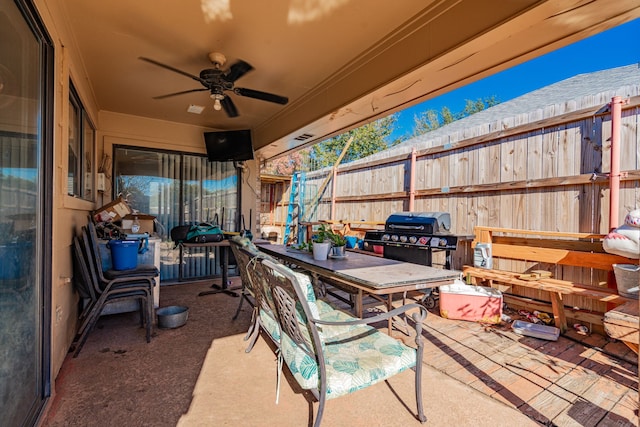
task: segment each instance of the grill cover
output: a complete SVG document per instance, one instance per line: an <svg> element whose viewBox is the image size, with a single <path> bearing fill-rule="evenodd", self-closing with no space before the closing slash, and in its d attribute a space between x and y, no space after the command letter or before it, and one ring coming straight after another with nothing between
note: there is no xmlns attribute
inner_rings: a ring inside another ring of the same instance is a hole
<svg viewBox="0 0 640 427"><path fill-rule="evenodd" d="M386 231L394 231L399 232L404 231L413 232L419 234L432 234L449 233L451 228L451 223L450 214L446 212L400 212L390 215L387 219L385 225Z"/></svg>

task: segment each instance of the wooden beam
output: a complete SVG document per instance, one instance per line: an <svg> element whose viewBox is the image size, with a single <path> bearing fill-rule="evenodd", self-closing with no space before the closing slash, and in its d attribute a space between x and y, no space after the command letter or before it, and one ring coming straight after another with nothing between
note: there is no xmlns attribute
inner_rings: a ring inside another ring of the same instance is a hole
<svg viewBox="0 0 640 427"><path fill-rule="evenodd" d="M480 230L485 230L495 232L525 235L531 235L553 237L561 237L565 238L568 237L580 239L602 239L607 235L603 234L579 233L565 232L547 231L531 230L519 229L505 228L481 226L476 226L473 228Z"/></svg>
<svg viewBox="0 0 640 427"><path fill-rule="evenodd" d="M561 293L555 292L550 292L550 297L552 306L552 310L554 321L555 326L559 328L562 333L566 332L567 328L567 323L564 308L563 297Z"/></svg>
<svg viewBox="0 0 640 427"><path fill-rule="evenodd" d="M530 180L513 181L509 182L448 187L444 190L440 188L424 189L415 191L415 197L420 198L469 193L486 192L511 191L518 189L537 189L541 188L573 186L578 185L596 185L602 187L608 187L608 178L604 177L594 177L594 174L583 174L569 177L559 177ZM348 196L336 197L336 202L343 203L361 202L364 200L391 200L406 199L409 195L408 191L379 194L367 194L366 197L360 196ZM632 181L637 181L640 174L640 170L625 171L626 176L621 177L621 182Z"/></svg>
<svg viewBox="0 0 640 427"><path fill-rule="evenodd" d="M551 304L524 297L504 294L503 297L508 306L522 308L528 310L536 310L546 312L552 312ZM582 310L577 310L569 307L565 307L565 313L567 318L573 319L579 322L587 323L602 326L604 313Z"/></svg>
<svg viewBox="0 0 640 427"><path fill-rule="evenodd" d="M334 174L333 173L329 173L323 182L314 199L310 204L310 207L317 205L321 198L329 182L332 178ZM332 169L334 170L340 163L346 154L347 151L353 141L354 137L353 134L348 140L343 148L341 153L337 159Z"/></svg>

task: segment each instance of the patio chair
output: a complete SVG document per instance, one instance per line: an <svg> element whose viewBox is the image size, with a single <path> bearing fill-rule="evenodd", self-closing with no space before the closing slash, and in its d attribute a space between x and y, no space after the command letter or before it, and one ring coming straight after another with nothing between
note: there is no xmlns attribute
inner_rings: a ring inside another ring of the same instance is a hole
<svg viewBox="0 0 640 427"><path fill-rule="evenodd" d="M236 259L241 279L242 286L241 291L241 297L236 311L232 319L236 321L242 308L243 303L245 299L252 307L255 307L255 293L249 279L247 269L251 260L251 258L249 254L241 252L240 248L245 244L235 235L230 241L229 239L231 251Z"/></svg>
<svg viewBox="0 0 640 427"><path fill-rule="evenodd" d="M82 308L78 317L79 325L76 333L78 337L82 334L90 319L90 316L100 295L101 291L96 289L95 285L98 281L93 270L94 267L89 263L86 253L89 249L84 245L86 244L83 238L75 236L73 240L73 250L74 286L80 297L80 301Z"/></svg>
<svg viewBox="0 0 640 427"><path fill-rule="evenodd" d="M80 326L78 327L77 334L81 334L87 323L88 316L93 308L98 297L94 288L90 280L82 245L79 237L74 236L73 241L73 256L74 286L79 295L82 308L79 314L78 319Z"/></svg>
<svg viewBox="0 0 640 427"><path fill-rule="evenodd" d="M256 270L256 263L263 259L272 258L268 255L260 252L256 246L247 238L235 236L230 240L230 247L236 259L242 282L242 293L238 307L232 319L237 319L245 299L253 308L251 324L244 339L250 342L245 352L250 352L254 346L261 328L263 329L276 345L280 342L279 329L273 313L275 308L265 293L264 281L260 270Z"/></svg>
<svg viewBox="0 0 640 427"><path fill-rule="evenodd" d="M301 276L282 264L271 260L261 260L260 267L269 286L276 310L276 318L281 332L278 356L280 367L283 360L302 389L310 390L319 403L314 426L318 427L321 422L326 400L344 396L382 381L408 369L415 368L415 393L417 405L417 419L423 422L427 421L423 411L421 385L423 348L422 339L422 324L428 312L419 304L408 304L379 315L365 319L358 319L341 310L328 308L329 304L316 299L311 285L301 280ZM413 315L416 334L416 348L410 347L369 325L410 311L417 310Z"/></svg>
<svg viewBox="0 0 640 427"><path fill-rule="evenodd" d="M89 244L83 229L83 236L74 238L74 256L76 264L76 272L80 274L75 279L82 298L88 296L89 300L84 302L85 308L81 314L81 321L76 338L72 344L74 353L73 357L77 357L85 343L89 333L92 330L106 305L116 302L135 299L139 301L140 307L141 324L146 327L146 340L150 342L153 320L153 297L152 290L154 281L153 277L143 277L119 278L111 280L106 286L102 286L96 271Z"/></svg>
<svg viewBox="0 0 640 427"><path fill-rule="evenodd" d="M280 329L275 316L275 306L271 296L271 292L265 272L259 261L267 259L276 261L273 257L260 251L249 239L235 236L230 241L231 248L236 255L243 285L243 298L253 304L252 322L245 337L249 342L246 352L250 352L255 344L261 329L265 332L275 346L278 347L280 342ZM335 318L335 309L323 301L318 301L317 305L320 318L327 320L325 317ZM312 281L308 275L298 271L292 271L300 282L309 287L309 292L313 292ZM240 302L233 319L236 319L241 309L242 301Z"/></svg>
<svg viewBox="0 0 640 427"><path fill-rule="evenodd" d="M159 276L159 272L155 265L149 264L139 264L133 269L121 270L109 269L105 269L102 260L95 224L90 220L85 228L83 226L82 232L85 240L88 244L90 257L94 262L96 273L101 287L105 287L110 286L113 281L117 279L123 279L116 282L120 286L128 282L135 282L137 278L143 279L141 283L149 283L150 287L149 292L154 296L154 286L159 286L156 282L155 278ZM149 309L151 318L154 319L154 307L152 304Z"/></svg>
<svg viewBox="0 0 640 427"><path fill-rule="evenodd" d="M156 277L160 274L155 265L149 264L139 264L133 269L124 270L104 269L98 243L98 238L95 225L91 220L87 226L82 228L86 230L86 232L88 241L95 260L99 278L102 283L108 284L110 280L122 277L130 277L137 276L148 277L146 276Z"/></svg>

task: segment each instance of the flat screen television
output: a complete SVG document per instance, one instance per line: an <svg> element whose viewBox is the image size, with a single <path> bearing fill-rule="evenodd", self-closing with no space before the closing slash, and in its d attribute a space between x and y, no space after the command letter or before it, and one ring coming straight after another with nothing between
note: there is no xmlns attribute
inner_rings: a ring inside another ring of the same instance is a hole
<svg viewBox="0 0 640 427"><path fill-rule="evenodd" d="M205 132L204 137L208 160L221 162L230 161L241 161L250 160L254 158L251 133L248 128L243 130L218 131L214 132Z"/></svg>

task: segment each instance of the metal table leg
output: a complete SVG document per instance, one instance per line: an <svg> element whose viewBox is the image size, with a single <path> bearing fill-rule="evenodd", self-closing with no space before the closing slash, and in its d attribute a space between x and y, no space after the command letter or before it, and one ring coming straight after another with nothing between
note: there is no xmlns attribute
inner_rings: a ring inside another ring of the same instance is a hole
<svg viewBox="0 0 640 427"><path fill-rule="evenodd" d="M223 246L219 246L221 252L222 258L222 285L212 284L211 287L214 288L213 290L205 291L199 293L198 296L211 295L211 294L224 293L234 297L239 297L239 294L233 291L241 289L241 287L229 288L228 285L228 260L229 262L228 251L229 247Z"/></svg>

